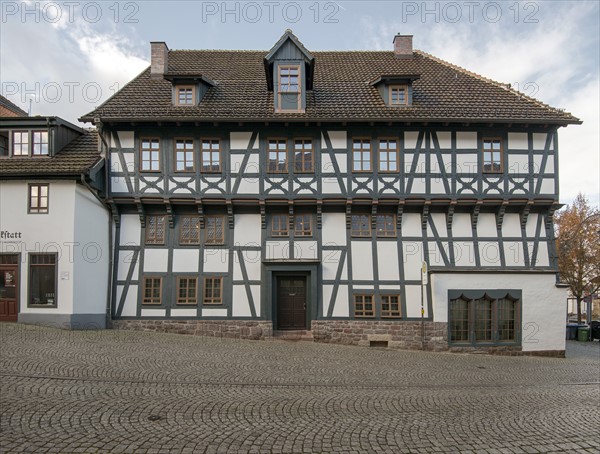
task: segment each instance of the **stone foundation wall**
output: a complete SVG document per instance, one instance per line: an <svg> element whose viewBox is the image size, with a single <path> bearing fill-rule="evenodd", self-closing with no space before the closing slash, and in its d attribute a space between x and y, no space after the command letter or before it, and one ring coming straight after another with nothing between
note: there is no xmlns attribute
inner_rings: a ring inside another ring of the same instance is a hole
<svg viewBox="0 0 600 454"><path fill-rule="evenodd" d="M254 340L272 339L272 321L221 320L113 320L110 326L114 329L134 330L138 331L171 333L215 337Z"/></svg>
<svg viewBox="0 0 600 454"><path fill-rule="evenodd" d="M447 335L447 323L426 321L422 325L420 321L347 320L314 320L312 324L312 331L315 341L321 342L365 346L379 345L383 342L387 342L387 347L402 349L441 351L448 350Z"/></svg>

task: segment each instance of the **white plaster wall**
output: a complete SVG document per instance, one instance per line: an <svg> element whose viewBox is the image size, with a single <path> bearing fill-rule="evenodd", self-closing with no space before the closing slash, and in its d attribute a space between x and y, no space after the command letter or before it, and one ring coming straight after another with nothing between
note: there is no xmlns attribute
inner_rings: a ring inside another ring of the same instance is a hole
<svg viewBox="0 0 600 454"><path fill-rule="evenodd" d="M448 322L448 289L522 289L522 346L524 351L551 350L565 350L565 312L566 290L556 288L554 274L486 274L480 273L468 274L436 273L431 275L434 313L434 321L443 322Z"/></svg>
<svg viewBox="0 0 600 454"><path fill-rule="evenodd" d="M347 146L347 131L327 131L333 148L336 149L345 149ZM321 148L324 149L327 147L324 136L325 135L321 134Z"/></svg>
<svg viewBox="0 0 600 454"><path fill-rule="evenodd" d="M237 192L239 194L258 194L260 189L259 180L256 178L242 178Z"/></svg>
<svg viewBox="0 0 600 454"><path fill-rule="evenodd" d="M123 281L127 279L127 277L131 264L133 260L134 252L132 251L121 251L117 254L118 259L117 280ZM139 256L136 262L132 276L133 279L137 279L138 275L139 265Z"/></svg>
<svg viewBox="0 0 600 454"><path fill-rule="evenodd" d="M338 246L342 245L346 245L346 218L344 213L322 213L322 245L334 245Z"/></svg>
<svg viewBox="0 0 600 454"><path fill-rule="evenodd" d="M245 289L245 286L241 285L233 285L232 308L232 316L237 317L250 317L251 315L250 303L249 303Z"/></svg>
<svg viewBox="0 0 600 454"><path fill-rule="evenodd" d="M511 267L524 266L524 256L523 243L519 241L504 241L504 250L506 265L507 267Z"/></svg>
<svg viewBox="0 0 600 454"><path fill-rule="evenodd" d="M21 232L21 239L4 239L0 241L0 253L21 253L20 276L20 313L57 314L73 314L74 258L82 253L82 249L75 244L74 222L75 204L75 181L49 181L49 214L28 214L28 181L0 181L0 231ZM58 274L56 294L57 308L27 308L29 257L29 252L58 252ZM65 278L68 274L68 279L61 279L61 275Z"/></svg>
<svg viewBox="0 0 600 454"><path fill-rule="evenodd" d="M242 165L244 157L244 155L238 154L234 154L230 155L230 165L231 173L236 174L240 172L241 170L243 173Z"/></svg>
<svg viewBox="0 0 600 454"><path fill-rule="evenodd" d="M120 238L120 245L122 246L126 245L139 246L141 237L141 227L140 220L138 215L121 215Z"/></svg>
<svg viewBox="0 0 600 454"><path fill-rule="evenodd" d="M124 304L122 312L122 316L137 316L137 305L138 285L130 285L127 294L125 298ZM115 304L119 304L123 292L124 286L117 286L116 299Z"/></svg>
<svg viewBox="0 0 600 454"><path fill-rule="evenodd" d="M198 273L199 263L199 249L173 249L173 272L180 273L178 272L194 273Z"/></svg>
<svg viewBox="0 0 600 454"><path fill-rule="evenodd" d="M328 312L331 300L331 298L333 290L334 285L323 285L323 305L322 316L326 317Z"/></svg>
<svg viewBox="0 0 600 454"><path fill-rule="evenodd" d="M496 216L492 213L481 213L478 218L477 228L477 232L479 237L497 237Z"/></svg>
<svg viewBox="0 0 600 454"><path fill-rule="evenodd" d="M528 150L528 137L527 133L508 133L508 149L515 150Z"/></svg>
<svg viewBox="0 0 600 454"><path fill-rule="evenodd" d="M230 132L230 150L244 150L248 148L249 144L252 134L252 132Z"/></svg>
<svg viewBox="0 0 600 454"><path fill-rule="evenodd" d="M402 218L402 236L405 237L409 236L412 237L422 237L421 222L421 215L417 213L405 213Z"/></svg>
<svg viewBox="0 0 600 454"><path fill-rule="evenodd" d="M409 285L405 287L406 299L406 316L410 318L421 318L421 306L422 290L422 286L413 285ZM427 300L425 299L423 303L423 307L425 311L424 316L427 317ZM423 297L426 298L426 293Z"/></svg>
<svg viewBox="0 0 600 454"><path fill-rule="evenodd" d="M404 143L405 149L416 149L419 133L418 131L408 131L404 133Z"/></svg>
<svg viewBox="0 0 600 454"><path fill-rule="evenodd" d="M261 216L258 214L239 214L234 216L234 243L239 246L261 246Z"/></svg>
<svg viewBox="0 0 600 454"><path fill-rule="evenodd" d="M222 248L217 248L213 249L211 248L209 249L204 249L203 262L203 268L204 272L213 273L227 273L229 264L229 253L228 249Z"/></svg>
<svg viewBox="0 0 600 454"><path fill-rule="evenodd" d="M547 133L534 133L532 134L533 144L533 150L544 150L546 142L548 135Z"/></svg>
<svg viewBox="0 0 600 454"><path fill-rule="evenodd" d="M457 144L457 149L478 149L477 142L477 132L456 132Z"/></svg>
<svg viewBox="0 0 600 454"><path fill-rule="evenodd" d="M202 311L202 316L215 317L226 317L227 315L227 309L220 309L208 308L210 309L203 308Z"/></svg>
<svg viewBox="0 0 600 454"><path fill-rule="evenodd" d="M475 257L474 242L470 241L455 241L454 244L454 248L455 260L456 266L460 266L473 267L476 265Z"/></svg>
<svg viewBox="0 0 600 454"><path fill-rule="evenodd" d="M196 317L197 315L197 309L177 309L173 308L175 309L171 309L170 314L171 317Z"/></svg>
<svg viewBox="0 0 600 454"><path fill-rule="evenodd" d="M528 155L517 155L509 153L508 156L508 173L528 173L529 169L529 159Z"/></svg>
<svg viewBox="0 0 600 454"><path fill-rule="evenodd" d="M470 214L466 213L455 213L453 218L453 222L452 227L453 236L458 237L472 237L472 231L471 218Z"/></svg>
<svg viewBox="0 0 600 454"><path fill-rule="evenodd" d="M74 258L72 282L74 298L74 313L85 314L106 314L108 293L110 252L109 237L109 214L102 204L84 187L75 185L74 226L74 240L77 245Z"/></svg>
<svg viewBox="0 0 600 454"><path fill-rule="evenodd" d="M266 255L265 259L289 259L289 241L266 241Z"/></svg>
<svg viewBox="0 0 600 454"><path fill-rule="evenodd" d="M318 243L315 241L299 240L294 241L294 258L298 260L312 260L317 259L318 255Z"/></svg>
<svg viewBox="0 0 600 454"><path fill-rule="evenodd" d="M410 280L421 280L421 270L423 258L423 246L422 242L405 241L403 244L403 263L405 279Z"/></svg>
<svg viewBox="0 0 600 454"><path fill-rule="evenodd" d="M391 243L389 242L377 241L378 266L379 278L381 280L399 280L400 276L398 261L398 250L395 242Z"/></svg>
<svg viewBox="0 0 600 454"><path fill-rule="evenodd" d="M463 173L472 174L477 172L478 164L477 158L477 154L465 153L467 154L457 154L456 157L457 173Z"/></svg>
<svg viewBox="0 0 600 454"><path fill-rule="evenodd" d="M520 218L519 214L515 213L508 213L504 216L502 228L502 233L503 237L521 237L521 231Z"/></svg>
<svg viewBox="0 0 600 454"><path fill-rule="evenodd" d="M481 265L483 267L501 267L500 250L500 246L498 242L489 242L479 241L479 250Z"/></svg>
<svg viewBox="0 0 600 454"><path fill-rule="evenodd" d="M164 248L157 249L151 248L147 248L144 252L144 267L143 271L146 273L166 273L168 266L168 249Z"/></svg>
<svg viewBox="0 0 600 454"><path fill-rule="evenodd" d="M255 311L257 317L261 317L261 301L260 297L261 293L261 286L257 285L252 285L251 287L250 285L251 293L253 298Z"/></svg>
<svg viewBox="0 0 600 454"><path fill-rule="evenodd" d="M527 219L526 228L526 233L528 237L533 237L535 236L538 220L538 216L540 216L536 213L530 213Z"/></svg>
<svg viewBox="0 0 600 454"><path fill-rule="evenodd" d="M340 285L338 288L337 298L336 299L332 314L333 317L349 317L349 293L347 285Z"/></svg>
<svg viewBox="0 0 600 454"><path fill-rule="evenodd" d="M442 131L438 131L437 134L439 145L441 149L450 149L451 147L451 132Z"/></svg>
<svg viewBox="0 0 600 454"><path fill-rule="evenodd" d="M164 317L166 314L166 309L142 309L141 312L141 316L144 317Z"/></svg>
<svg viewBox="0 0 600 454"><path fill-rule="evenodd" d="M352 278L355 280L373 280L373 266L372 243L369 241L351 241L352 265Z"/></svg>

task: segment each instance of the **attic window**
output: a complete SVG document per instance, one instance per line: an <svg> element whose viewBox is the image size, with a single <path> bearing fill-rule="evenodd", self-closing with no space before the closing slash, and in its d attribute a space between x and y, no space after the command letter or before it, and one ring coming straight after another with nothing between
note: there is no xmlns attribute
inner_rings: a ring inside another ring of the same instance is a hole
<svg viewBox="0 0 600 454"><path fill-rule="evenodd" d="M193 105L195 96L195 90L194 86L176 86L176 105Z"/></svg>
<svg viewBox="0 0 600 454"><path fill-rule="evenodd" d="M299 66L279 66L279 86L280 92L285 93L299 93Z"/></svg>
<svg viewBox="0 0 600 454"><path fill-rule="evenodd" d="M403 106L408 104L408 89L407 85L393 85L389 87L389 106Z"/></svg>

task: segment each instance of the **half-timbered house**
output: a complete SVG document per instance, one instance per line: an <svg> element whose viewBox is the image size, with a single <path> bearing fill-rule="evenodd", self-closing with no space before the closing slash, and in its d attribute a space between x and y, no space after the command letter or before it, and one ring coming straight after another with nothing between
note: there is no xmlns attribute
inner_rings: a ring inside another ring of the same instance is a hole
<svg viewBox="0 0 600 454"><path fill-rule="evenodd" d="M391 51L310 51L288 30L270 51L170 50L164 42L151 42L151 66L83 120L97 125L108 160L108 200L114 221L114 261L111 308L114 327L262 339L285 330L298 330L317 341L412 348L498 351L557 354L564 351L564 291L558 287L552 216L558 206L558 129L580 120L510 88L412 48L412 36L396 35Z"/></svg>

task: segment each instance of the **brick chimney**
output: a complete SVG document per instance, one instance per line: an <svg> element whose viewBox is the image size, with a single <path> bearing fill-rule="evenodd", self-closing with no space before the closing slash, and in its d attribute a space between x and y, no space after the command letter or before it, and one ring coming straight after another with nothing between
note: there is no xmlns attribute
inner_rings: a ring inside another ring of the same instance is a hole
<svg viewBox="0 0 600 454"><path fill-rule="evenodd" d="M413 39L413 35L405 35L397 34L394 38L393 42L394 46L394 53L397 58L413 58L413 45L412 43Z"/></svg>
<svg viewBox="0 0 600 454"><path fill-rule="evenodd" d="M151 77L155 78L162 77L168 69L168 52L169 50L165 42L151 42Z"/></svg>

